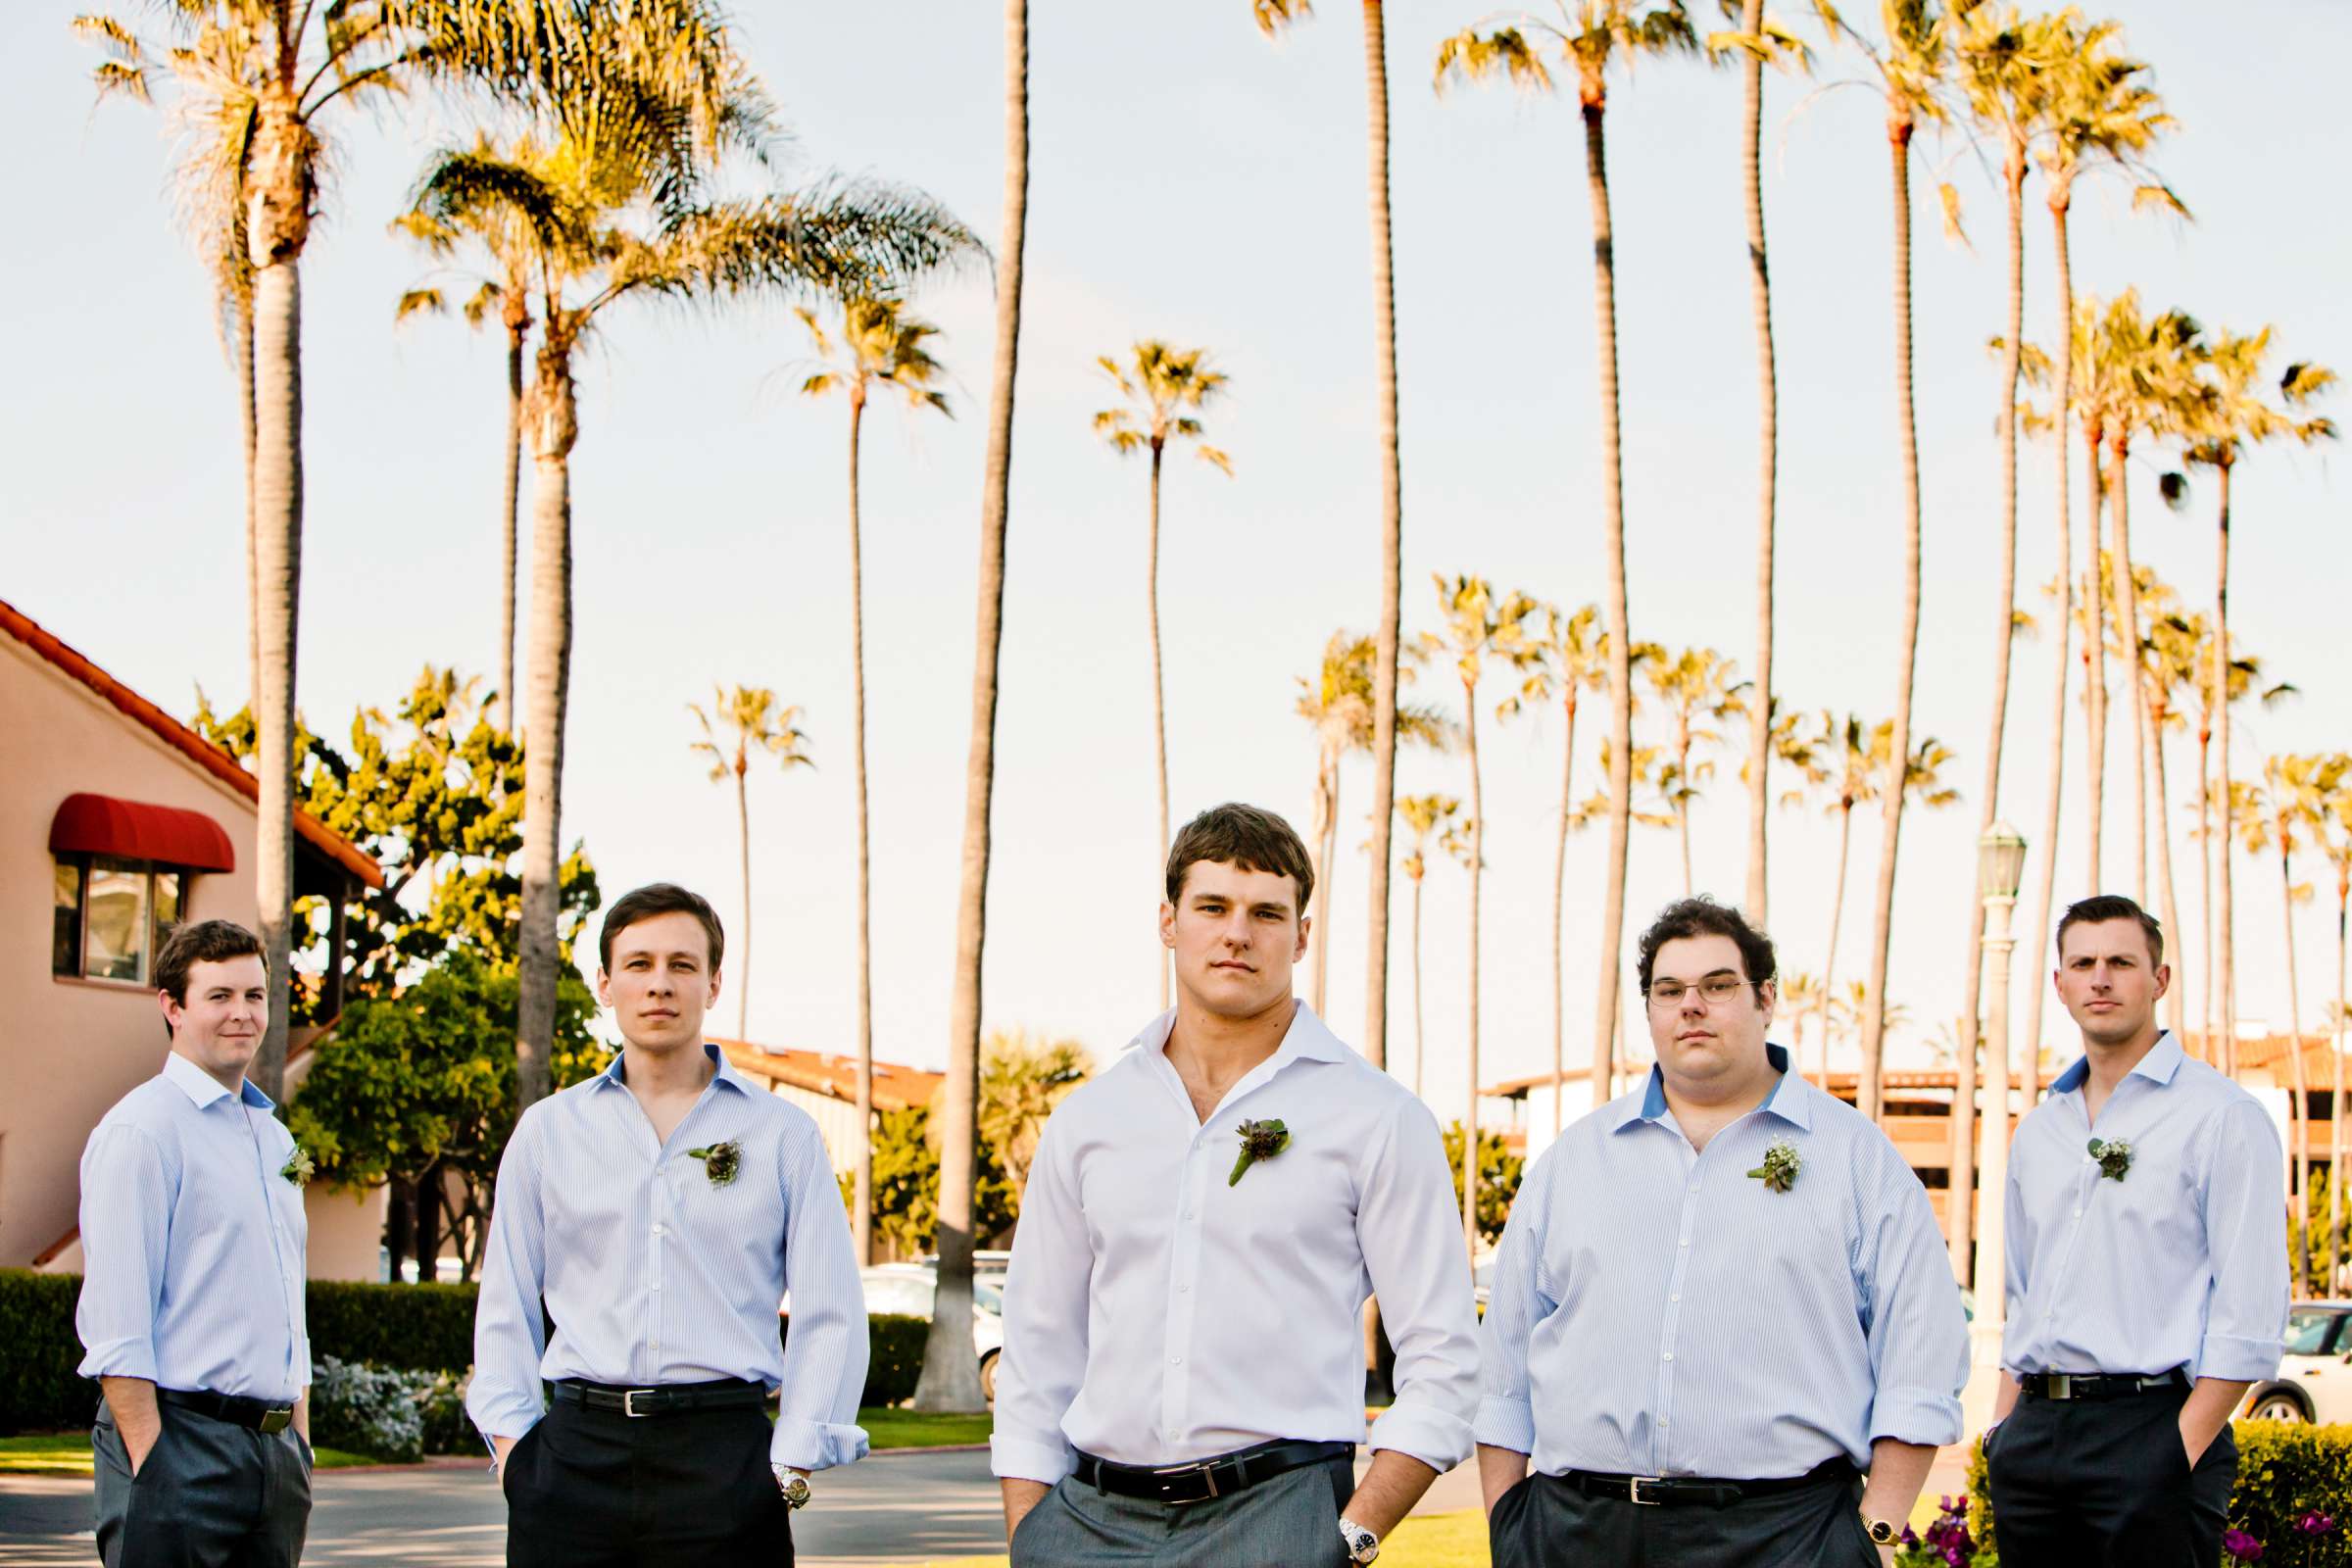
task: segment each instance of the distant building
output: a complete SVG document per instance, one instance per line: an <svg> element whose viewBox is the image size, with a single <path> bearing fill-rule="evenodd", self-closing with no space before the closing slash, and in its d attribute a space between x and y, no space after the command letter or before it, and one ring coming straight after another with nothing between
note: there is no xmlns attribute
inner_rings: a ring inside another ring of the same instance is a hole
<svg viewBox="0 0 2352 1568"><path fill-rule="evenodd" d="M856 1057L798 1050L772 1049L737 1040L717 1040L733 1067L765 1083L770 1091L808 1111L816 1120L836 1173L847 1173L855 1169L858 1138L856 1105ZM876 1113L926 1105L945 1081L945 1074L876 1060L873 1066L872 1104Z"/></svg>
<svg viewBox="0 0 2352 1568"><path fill-rule="evenodd" d="M258 782L229 757L5 603L0 604L0 989L10 1000L0 1026L0 1266L78 1271L78 1160L88 1135L108 1106L161 1068L169 1048L149 972L159 942L175 923L194 918L223 918L258 927L252 866L258 820ZM308 1193L312 1277L372 1279L378 1275L384 1194L341 1195L317 1186ZM381 871L367 854L306 813L297 813L295 892L327 897L338 910L356 886L382 887ZM326 1026L295 1029L289 1040L288 1091L299 1085L309 1051L332 1026L343 984L338 963L323 980Z"/></svg>

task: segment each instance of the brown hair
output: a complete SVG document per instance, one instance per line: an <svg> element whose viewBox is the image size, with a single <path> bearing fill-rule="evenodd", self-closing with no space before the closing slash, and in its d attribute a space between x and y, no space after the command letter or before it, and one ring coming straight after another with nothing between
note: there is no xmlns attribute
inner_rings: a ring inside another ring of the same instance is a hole
<svg viewBox="0 0 2352 1568"><path fill-rule="evenodd" d="M243 956L261 956L267 973L268 958L255 932L228 920L213 919L178 925L165 941L153 963L153 982L159 991L170 996L174 1004L184 1005L188 972L196 962L220 961Z"/></svg>
<svg viewBox="0 0 2352 1568"><path fill-rule="evenodd" d="M1708 935L1727 936L1739 947L1747 981L1760 985L1777 979L1777 957L1771 938L1749 923L1740 911L1702 895L1670 904L1642 935L1639 945L1638 969L1639 987L1645 995L1651 980L1656 954L1667 942Z"/></svg>
<svg viewBox="0 0 2352 1568"><path fill-rule="evenodd" d="M1279 814L1241 803L1227 803L1200 812L1181 830L1171 848L1166 867L1165 890L1168 904L1178 904L1189 866L1200 861L1233 863L1243 869L1292 877L1298 889L1298 914L1304 915L1315 878L1305 847L1292 826Z"/></svg>
<svg viewBox="0 0 2352 1568"><path fill-rule="evenodd" d="M2152 967L2164 962L2164 938L2161 924L2132 900L2122 895L2098 895L2072 904L2059 920L2056 932L2056 951L2060 963L2064 961L2064 943L2067 932L2077 924L2135 920L2141 928L2149 949Z"/></svg>
<svg viewBox="0 0 2352 1568"><path fill-rule="evenodd" d="M723 952L723 932L719 918L707 900L676 884L657 883L635 889L619 899L607 911L599 935L600 967L610 972L614 936L629 926L666 913L683 912L693 914L707 931L710 970L719 972Z"/></svg>

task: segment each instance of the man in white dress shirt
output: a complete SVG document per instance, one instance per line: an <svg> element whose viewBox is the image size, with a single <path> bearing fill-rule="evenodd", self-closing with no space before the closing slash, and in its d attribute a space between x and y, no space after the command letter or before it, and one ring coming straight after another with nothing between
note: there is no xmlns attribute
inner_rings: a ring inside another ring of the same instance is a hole
<svg viewBox="0 0 2352 1568"><path fill-rule="evenodd" d="M1148 1564L1160 1568L1265 1568L1373 1561L1384 1536L1443 1472L1469 1456L1477 1376L1474 1310L1450 1171L1428 1107L1339 1041L1292 993L1293 966L1306 948L1312 873L1303 844L1279 815L1230 804L1195 817L1170 850L1159 935L1174 956L1178 1005L1150 1024L1113 1066L1064 1101L1049 1123L1027 1184L1009 1272L993 1446L1015 1568ZM1373 1464L1357 1486L1351 1458L1366 1434L1361 1308L1375 1293L1396 1355L1395 1403L1370 1428Z"/></svg>

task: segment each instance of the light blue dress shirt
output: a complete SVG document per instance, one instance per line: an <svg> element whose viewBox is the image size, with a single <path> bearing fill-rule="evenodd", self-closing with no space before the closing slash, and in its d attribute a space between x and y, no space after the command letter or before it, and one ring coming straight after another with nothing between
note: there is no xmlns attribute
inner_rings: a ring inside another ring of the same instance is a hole
<svg viewBox="0 0 2352 1568"><path fill-rule="evenodd" d="M2006 1196L2006 1317L2002 1362L2011 1372L2158 1373L2184 1366L2190 1375L2250 1382L2271 1377L2278 1365L2288 1305L2283 1150L2277 1129L2260 1102L2213 1068L2190 1058L2168 1031L2117 1087L2092 1124L2082 1095L2088 1059L2080 1059L2052 1082L2050 1096L2024 1117L2013 1140ZM2130 1166L2121 1180L2105 1177L2086 1148L2093 1137L2130 1146Z"/></svg>
<svg viewBox="0 0 2352 1568"><path fill-rule="evenodd" d="M234 1095L190 1059L172 1052L161 1072L112 1106L91 1134L80 1164L80 1237L85 1269L75 1323L86 1351L81 1376L140 1378L165 1388L293 1402L311 1382L305 1308L307 1224L302 1188L281 1174L296 1147L292 1136L272 1114L272 1102L249 1081Z"/></svg>
<svg viewBox="0 0 2352 1568"><path fill-rule="evenodd" d="M475 1368L467 1410L484 1436L520 1437L544 1415L541 1380L571 1379L644 1388L732 1378L782 1388L770 1460L808 1470L856 1461L867 1451L866 1434L855 1424L869 1354L863 1297L840 1194L818 1128L804 1110L748 1083L711 1045L704 1047L716 1074L664 1144L626 1086L623 1055L599 1076L534 1104L519 1121L501 1163L475 1323ZM706 1162L687 1152L726 1142L739 1146L739 1173L723 1186L710 1181ZM792 1299L788 1353L779 1343L778 1308L787 1288ZM556 1332L543 1342L542 1299Z"/></svg>
<svg viewBox="0 0 2352 1568"><path fill-rule="evenodd" d="M1855 1110L1789 1072L1787 1052L1766 1047L1782 1078L1765 1102L1694 1150L1673 1118L1656 1067L1646 1085L1576 1122L1527 1172L1500 1246L1482 1336L1482 1396L1476 1441L1531 1454L1533 1469L1753 1479L1798 1476L1840 1454L1864 1468L1879 1438L1934 1446L1958 1440L1970 1347L1958 1292L1925 1189L1886 1137ZM1750 1176L1781 1142L1801 1160L1794 1184L1783 1193Z"/></svg>

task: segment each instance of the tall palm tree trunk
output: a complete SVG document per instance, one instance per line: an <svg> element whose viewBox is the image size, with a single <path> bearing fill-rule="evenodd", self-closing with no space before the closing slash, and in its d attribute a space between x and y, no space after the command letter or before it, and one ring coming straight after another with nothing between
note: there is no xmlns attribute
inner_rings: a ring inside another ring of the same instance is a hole
<svg viewBox="0 0 2352 1568"><path fill-rule="evenodd" d="M2328 1274L2322 1294L2331 1295L2339 1287L2343 1221L2341 1198L2345 1156L2345 1100L2346 1084L2343 1038L2346 1016L2347 946L2347 917L2352 914L2352 870L2339 871L2338 882L2339 905L2336 1012L2331 1037L2331 1095Z"/></svg>
<svg viewBox="0 0 2352 1568"><path fill-rule="evenodd" d="M2290 1022L2288 1052L2296 1115L2296 1280L2293 1295L2300 1296L2309 1289L2311 1278L2310 1197L2310 1102L2299 1017L2299 991L2293 912L2294 898L2287 822L2280 820L2279 829L2282 919L2287 972L2287 1002Z"/></svg>
<svg viewBox="0 0 2352 1568"><path fill-rule="evenodd" d="M1594 1000L1592 1103L1595 1108L1613 1096L1614 1054L1630 841L1632 777L1632 692L1616 318L1614 304L1612 213L1606 177L1603 102L1595 93L1583 101L1595 276L1596 362L1603 443L1604 562L1610 716L1609 831Z"/></svg>
<svg viewBox="0 0 2352 1568"><path fill-rule="evenodd" d="M1341 758L1337 748L1327 748L1319 782L1319 804L1323 807L1319 834L1314 850L1318 863L1314 896L1313 963L1311 974L1311 1004L1319 1017L1323 1014L1327 993L1331 886L1336 868Z"/></svg>
<svg viewBox="0 0 2352 1568"><path fill-rule="evenodd" d="M2131 710L2133 763L2130 841L2133 897L2144 905L2147 901L2146 735L2145 680L2140 654L2140 626L2135 578L2132 564L2127 474L2129 429L2111 438L2113 495L2109 506L2114 533L2114 568L2117 579L2122 637L2127 653L2127 694Z"/></svg>
<svg viewBox="0 0 2352 1568"><path fill-rule="evenodd" d="M2217 1019L2221 993L2215 961L2216 911L2214 906L2212 870L2214 856L2209 757L2214 728L2210 706L2201 712L2198 741L2197 795L2202 952L2200 969L2202 984L2200 1016L2204 1058L2228 1072L2232 1071L2224 1053Z"/></svg>
<svg viewBox="0 0 2352 1568"><path fill-rule="evenodd" d="M1887 769L1881 800L1883 826L1871 943L1869 990L1862 1034L1864 1113L1876 1120L1882 1111L1887 976L1893 901L1910 756L1909 740L1920 621L1923 543L1922 504L1913 390L1910 207L1908 184L1908 145L1913 128L1907 117L1896 117L1888 132L1893 201L1897 412L1905 501L1904 593L1900 638L1901 653ZM1973 1058L1959 1065L1959 1098L1973 1102ZM1968 1170L1956 1169L1955 1230L1961 1227Z"/></svg>
<svg viewBox="0 0 2352 1568"><path fill-rule="evenodd" d="M2143 685L2143 696L2151 705L2146 726L2154 776L2154 836L2158 852L2159 882L2165 927L2177 953L2183 947L2183 932L2180 920L2168 814L2164 807L2170 796L2162 722L2154 709L2152 688ZM2167 1026L2177 1038L2182 1038L2184 1017L2184 984L2177 983L2168 988L2165 1001Z"/></svg>
<svg viewBox="0 0 2352 1568"><path fill-rule="evenodd" d="M1466 1246L1474 1257L1478 1243L1476 1216L1478 1185L1478 1118L1481 987L1480 980L1481 913L1484 831L1483 787L1477 738L1475 685L1465 679L1465 741L1470 770L1471 795L1469 945L1466 1068L1468 1097L1463 1119L1464 1145L1463 1218Z"/></svg>
<svg viewBox="0 0 2352 1568"><path fill-rule="evenodd" d="M2086 416L2086 568L2083 580L2087 622L2083 655L2085 669L2087 891L2093 894L2103 891L2102 852L2107 703L2106 678L2105 612L2109 566L2103 547L2102 511L2107 489L2100 457L2104 428L2097 416Z"/></svg>
<svg viewBox="0 0 2352 1568"><path fill-rule="evenodd" d="M1414 1006L1414 1064L1413 1093L1417 1100L1423 1095L1424 1029L1423 1025L1421 937L1422 882L1419 877L1412 880L1411 916L1411 952Z"/></svg>
<svg viewBox="0 0 2352 1568"><path fill-rule="evenodd" d="M1382 467L1381 607L1376 645L1367 968L1363 1054L1374 1066L1385 1067L1392 830L1394 823L1401 568L1401 493L1396 313L1390 197L1388 89L1385 65L1385 20L1382 0L1363 0L1368 127L1369 194L1377 369L1376 405ZM1367 1345L1375 1343L1377 1324L1367 1321Z"/></svg>
<svg viewBox="0 0 2352 1568"><path fill-rule="evenodd" d="M2213 675L2219 792L2219 844L2217 854L2218 900L2215 915L2220 1002L2216 1022L2222 1048L2222 1071L2235 1075L2237 1021L2234 982L2232 823L2229 668L2228 578L2232 464L2225 461L2220 466Z"/></svg>
<svg viewBox="0 0 2352 1568"><path fill-rule="evenodd" d="M1841 805L1839 848L1834 884L1833 908L1817 1008L1821 1029L1821 1055L1822 1085L1826 1092L1829 1081L1831 1031L1829 1011L1833 993L1834 969L1840 927L1850 841L1852 804L1849 800Z"/></svg>
<svg viewBox="0 0 2352 1568"><path fill-rule="evenodd" d="M739 843L742 906L740 932L737 944L737 965L733 985L737 999L738 1012L737 1039L748 1041L748 987L752 964L752 887L748 809L748 758L740 749L735 769L739 813Z"/></svg>
<svg viewBox="0 0 2352 1568"><path fill-rule="evenodd" d="M1556 1140L1563 1126L1562 1105L1564 1095L1564 889L1565 863L1573 808L1573 757L1578 703L1574 672L1567 672L1566 732L1563 753L1562 798L1556 841L1552 912L1551 959L1553 1000L1552 1106L1552 1136Z"/></svg>
<svg viewBox="0 0 2352 1568"><path fill-rule="evenodd" d="M857 829L857 1061L855 1107L858 1131L854 1178L854 1233L858 1259L861 1266L872 1262L872 1092L873 1074L870 924L870 853L863 650L860 482L861 420L865 401L862 386L853 386L850 397L849 497L853 653L853 741Z"/></svg>
<svg viewBox="0 0 2352 1568"><path fill-rule="evenodd" d="M998 254L996 335L983 491L972 709L947 1074L936 1247L939 1254L934 1309L913 1407L925 1411L975 1411L985 1408L970 1335L982 974L994 771L994 745L1006 551L1008 492L1028 184L1027 0L1005 0L1005 155L1003 224Z"/></svg>
<svg viewBox="0 0 2352 1568"><path fill-rule="evenodd" d="M1760 141L1763 61L1753 53L1743 56L1742 157L1752 305L1758 350L1759 420L1759 510L1756 589L1757 656L1749 710L1747 912L1759 927L1768 926L1768 822L1773 679L1777 466L1777 374L1760 173ZM1741 30L1753 37L1763 26L1763 0L1742 0ZM1686 893L1690 885L1686 821Z"/></svg>
<svg viewBox="0 0 2352 1568"><path fill-rule="evenodd" d="M531 412L534 447L532 602L524 720L527 735L517 1016L517 1109L526 1109L550 1092L552 1044L557 995L561 794L572 632L570 515L567 462L577 438L576 407L569 356L576 326L551 318L539 353Z"/></svg>
<svg viewBox="0 0 2352 1568"><path fill-rule="evenodd" d="M247 583L248 701L258 720L261 693L261 588L255 480L257 446L256 377L251 294L242 303L233 307L231 351L237 375L245 488L245 545Z"/></svg>
<svg viewBox="0 0 2352 1568"><path fill-rule="evenodd" d="M2052 695L2044 816L2035 919L2031 928L2031 955L2045 953L2051 922L2062 802L2064 741L2073 611L2068 437L2071 393L2073 302L2070 254L2064 209L2053 203L2058 287L2057 312L2061 348L2055 355L2054 436L2059 602L2055 616L2058 633ZM2029 1111L2037 1101L2040 1087L2040 1029L2046 986L2029 983L2025 1032L2020 1043L2025 1058L2023 1106Z"/></svg>
<svg viewBox="0 0 2352 1568"><path fill-rule="evenodd" d="M516 729L514 668L519 476L524 416L524 350L527 319L518 327L510 314L508 321L508 362L509 413L502 507L502 570L500 655L498 700L502 726L512 735Z"/></svg>
<svg viewBox="0 0 2352 1568"><path fill-rule="evenodd" d="M301 438L300 288L297 253L267 261L258 247L253 289L256 435L253 503L256 520L257 614L261 662L256 710L259 792L255 866L259 934L269 971L270 1012L267 1033L246 1075L268 1096L281 1098L288 1030L293 934L293 820L296 781L296 667L304 481Z"/></svg>
<svg viewBox="0 0 2352 1568"><path fill-rule="evenodd" d="M1157 867L1164 869L1169 852L1169 812L1163 669L1157 585L1159 554L1161 474L1164 449L1155 439L1151 449L1148 576L1149 621L1152 670L1158 842ZM1157 962L1159 1010L1166 1011L1170 994L1170 960L1163 949Z"/></svg>

